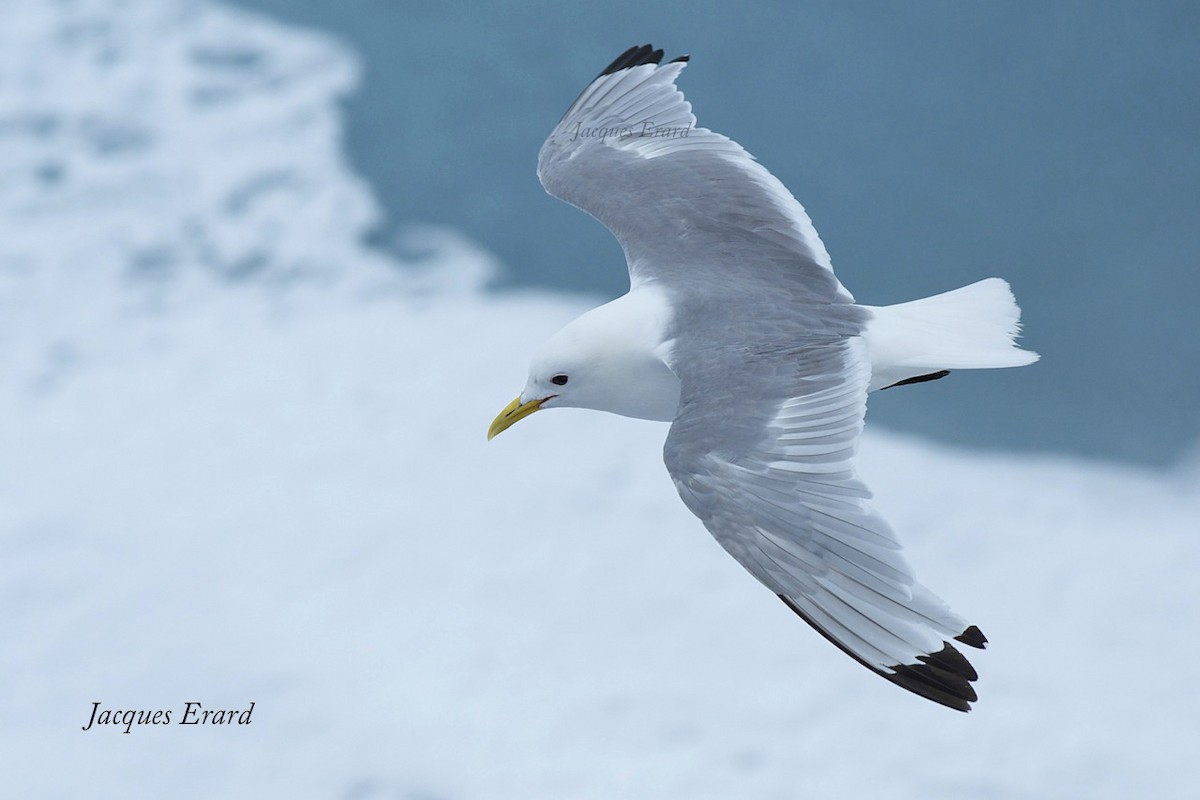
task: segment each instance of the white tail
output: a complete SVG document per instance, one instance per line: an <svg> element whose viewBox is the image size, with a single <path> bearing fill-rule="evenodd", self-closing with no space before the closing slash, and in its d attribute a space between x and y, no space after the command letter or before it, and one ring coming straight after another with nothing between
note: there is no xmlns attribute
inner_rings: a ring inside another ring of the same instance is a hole
<svg viewBox="0 0 1200 800"><path fill-rule="evenodd" d="M911 302L882 307L863 306L874 314L863 334L872 362L871 391L909 379L944 370L1012 367L1026 365L1039 359L1038 353L1019 349L1015 342L1020 330L1020 310L1006 281L998 278L990 278L955 290Z"/></svg>

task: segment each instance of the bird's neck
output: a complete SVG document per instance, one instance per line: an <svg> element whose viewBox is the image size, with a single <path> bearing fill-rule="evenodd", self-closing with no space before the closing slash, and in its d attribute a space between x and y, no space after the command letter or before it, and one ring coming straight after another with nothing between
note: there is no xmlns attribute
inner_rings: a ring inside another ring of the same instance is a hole
<svg viewBox="0 0 1200 800"><path fill-rule="evenodd" d="M594 343L597 355L596 364L601 384L612 389L595 398L591 407L629 417L662 421L673 420L679 404L680 383L664 361L669 344L665 340L670 321L670 307L661 291L651 283L636 285L629 293L587 313L575 322L585 330L580 332Z"/></svg>

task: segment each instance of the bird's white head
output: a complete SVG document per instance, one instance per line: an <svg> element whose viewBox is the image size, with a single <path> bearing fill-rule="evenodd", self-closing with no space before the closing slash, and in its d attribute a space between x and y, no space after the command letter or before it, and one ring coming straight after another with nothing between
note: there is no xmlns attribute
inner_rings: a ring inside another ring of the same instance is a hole
<svg viewBox="0 0 1200 800"><path fill-rule="evenodd" d="M671 419L678 406L679 382L662 361L661 326L645 324L639 303L629 303L626 296L588 312L566 326L547 341L533 358L525 388L494 420L487 433L490 439L525 417L543 408L564 407L591 409L646 419Z"/></svg>

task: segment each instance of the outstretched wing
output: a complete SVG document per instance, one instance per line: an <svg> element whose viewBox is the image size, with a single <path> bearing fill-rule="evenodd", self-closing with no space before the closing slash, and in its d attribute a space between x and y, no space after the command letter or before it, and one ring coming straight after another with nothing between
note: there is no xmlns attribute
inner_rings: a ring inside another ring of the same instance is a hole
<svg viewBox="0 0 1200 800"><path fill-rule="evenodd" d="M686 63L686 56L660 66L663 52L647 45L630 49L604 70L571 106L539 151L538 173L546 191L597 218L611 230L624 248L633 281L651 278L670 287L697 278L745 288L766 273L776 286L786 282L790 291L815 301L853 300L834 275L828 254L804 209L788 190L735 141L698 126L690 105L674 83Z"/></svg>
<svg viewBox="0 0 1200 800"><path fill-rule="evenodd" d="M814 340L788 351L754 357L727 349L687 354L675 361L682 383L681 408L663 449L667 466L686 505L698 516L724 549L815 629L858 662L900 686L943 705L967 712L976 695L971 684L978 675L951 642L955 640L981 648L986 638L916 580L889 525L866 503L871 494L855 475L852 460L863 423L870 370L861 339ZM740 392L721 387L754 387Z"/></svg>

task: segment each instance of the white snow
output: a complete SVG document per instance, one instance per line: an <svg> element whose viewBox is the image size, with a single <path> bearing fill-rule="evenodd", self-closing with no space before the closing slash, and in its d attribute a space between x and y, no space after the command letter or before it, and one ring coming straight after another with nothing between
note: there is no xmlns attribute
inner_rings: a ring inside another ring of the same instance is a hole
<svg viewBox="0 0 1200 800"><path fill-rule="evenodd" d="M0 39L0 521L0 771L7 796L438 798L776 798L1195 797L1200 694L1189 677L1197 658L1200 468L1159 472L1062 458L971 453L869 430L861 470L908 547L920 578L987 633L992 647L976 656L981 700L970 715L955 714L894 688L830 647L728 558L680 503L660 462L663 426L585 412L541 413L487 444L489 420L520 388L535 345L594 300L480 290L494 264L451 232L429 230L411 243L426 255L401 264L359 244L376 213L368 191L340 158L338 100L356 81L354 57L329 40L207 2L95 2L14 4ZM82 730L94 701L118 709L244 708L256 703L250 726Z"/></svg>

